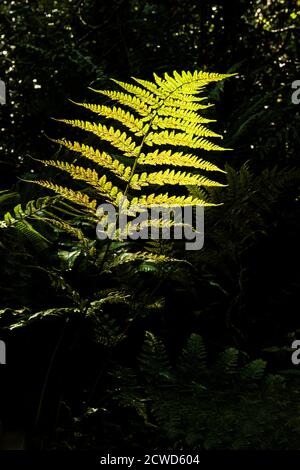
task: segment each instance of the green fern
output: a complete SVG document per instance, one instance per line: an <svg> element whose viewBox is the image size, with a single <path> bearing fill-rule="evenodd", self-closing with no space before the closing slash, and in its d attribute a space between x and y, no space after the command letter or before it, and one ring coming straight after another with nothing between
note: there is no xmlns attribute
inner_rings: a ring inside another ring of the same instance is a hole
<svg viewBox="0 0 300 470"><path fill-rule="evenodd" d="M20 203L13 207L12 211L5 212L1 221L0 219L0 229L5 229L12 228L18 231L30 241L37 249L41 250L47 248L49 241L42 233L34 228L31 221L36 220L40 220L49 208L54 206L58 200L57 196L53 197L45 197L39 198L35 201L31 200L22 206ZM12 193L8 191L3 191L0 199L0 203L6 203L19 197L17 193Z"/></svg>
<svg viewBox="0 0 300 470"><path fill-rule="evenodd" d="M186 347L183 351L179 363L178 367L181 373L185 376L193 377L196 380L203 375L207 371L206 356L206 349L203 340L201 336L196 334L192 334L188 340Z"/></svg>
<svg viewBox="0 0 300 470"><path fill-rule="evenodd" d="M263 360L262 359L258 359L253 361L248 364L241 370L240 374L240 378L245 381L248 382L256 382L260 380L261 380L264 375L267 363Z"/></svg>
<svg viewBox="0 0 300 470"><path fill-rule="evenodd" d="M147 380L151 381L170 379L171 373L171 369L165 348L162 342L150 332L146 332L145 340L142 351L139 357L140 366Z"/></svg>
<svg viewBox="0 0 300 470"><path fill-rule="evenodd" d="M58 198L56 197L43 197L34 201L30 201L26 203L24 208L20 203L13 208L13 212L6 212L4 215L3 220L0 221L0 228L7 228L16 225L21 221L31 218L38 217L41 212L53 205L57 202Z"/></svg>
<svg viewBox="0 0 300 470"><path fill-rule="evenodd" d="M158 205L175 206L196 205L209 206L214 204L201 197L190 196L179 188L189 185L197 187L223 187L222 183L197 172L200 170L206 172L225 172L195 152L219 151L226 150L208 139L222 138L220 135L207 128L206 124L212 121L197 113L211 106L202 103L206 98L197 96L207 84L223 80L232 75L208 73L200 71L179 73L175 71L171 77L166 72L162 78L154 74L154 82L133 78L136 84L131 84L113 80L124 91L94 90L116 102L118 106L112 106L82 103L75 103L102 118L115 121L117 126L90 121L60 119L59 121L97 136L103 143L105 150L100 150L84 144L61 139L54 141L68 149L80 154L86 160L91 162L90 166L86 167L63 161L47 160L42 163L68 173L73 180L80 180L87 185L93 198L82 192L44 180L34 181L39 185L52 190L72 202L79 205L90 214L96 215L96 200L103 199L117 206L125 196L129 201L129 207L140 205L147 207ZM166 187L178 187L175 195L170 194ZM158 193L156 187L165 186L164 191ZM160 167L158 171L150 171L155 166Z"/></svg>
<svg viewBox="0 0 300 470"><path fill-rule="evenodd" d="M2 221L0 219L0 229L15 229L29 240L35 248L41 250L47 248L50 242L40 231L33 226L34 222L38 221L48 225L55 229L68 233L79 240L85 250L93 255L93 251L89 245L89 242L84 235L82 230L61 218L67 215L72 217L72 221L79 216L83 222L82 212L78 212L75 208L66 203L61 197L57 196L52 197L46 196L30 201L25 204L17 204L12 210L4 212ZM0 195L0 203L4 206L10 201L21 197L16 193L12 193L8 191L3 191ZM72 197L70 202L74 202ZM72 195L76 193L71 191ZM88 210L86 206L84 210Z"/></svg>
<svg viewBox="0 0 300 470"><path fill-rule="evenodd" d="M238 370L238 366L239 352L236 348L227 348L219 357L217 363L215 364L215 368L218 378L228 378L233 376L237 374Z"/></svg>
<svg viewBox="0 0 300 470"><path fill-rule="evenodd" d="M266 362L260 359L254 360L245 364L245 354L231 347L219 354L215 362L208 361L203 340L198 334L192 334L180 356L177 365L171 368L166 350L161 340L151 333L147 333L142 351L142 361L140 365L141 381L139 375L127 368L119 368L117 375L117 386L114 395L120 406L133 407L146 423L154 424L158 439L173 448L189 448L198 451L202 449L243 449L250 448L263 449L275 443L282 447L282 434L275 435L270 431L280 423L286 423L287 417L291 415L290 411L280 406L285 385L283 377L266 374ZM137 405L143 405L142 414Z"/></svg>

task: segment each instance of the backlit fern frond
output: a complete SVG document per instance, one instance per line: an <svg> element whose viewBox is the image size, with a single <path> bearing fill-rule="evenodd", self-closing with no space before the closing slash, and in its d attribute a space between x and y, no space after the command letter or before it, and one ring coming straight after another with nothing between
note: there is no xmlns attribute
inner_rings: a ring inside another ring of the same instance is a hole
<svg viewBox="0 0 300 470"><path fill-rule="evenodd" d="M132 132L137 136L142 135L142 133L145 128L143 121L134 116L129 112L115 106L111 107L103 105L99 105L83 103L74 103L87 109L99 115L109 119L113 119L119 122L125 126Z"/></svg>
<svg viewBox="0 0 300 470"><path fill-rule="evenodd" d="M140 116L149 118L149 116L151 113L151 107L146 105L144 102L135 96L129 95L122 92L113 91L97 90L91 89L94 91L108 97L113 100L118 101L120 104L132 109L140 115Z"/></svg>
<svg viewBox="0 0 300 470"><path fill-rule="evenodd" d="M149 132L145 138L145 142L148 146L157 145L167 145L176 146L187 147L195 149L199 148L208 151L215 151L228 150L202 138L197 138L193 137L192 131L188 133L186 132L177 132L165 130L160 132Z"/></svg>
<svg viewBox="0 0 300 470"><path fill-rule="evenodd" d="M44 162L48 165L65 171L71 175L73 179L77 179L83 181L87 183L94 188L101 194L106 195L107 199L108 197L113 203L117 197L119 192L118 188L114 186L109 180L108 182L106 175L103 175L100 179L96 170L89 168L84 168L80 166L75 165L63 162L49 160L49 161ZM129 179L129 175L127 175L125 170L121 177L126 181Z"/></svg>
<svg viewBox="0 0 300 470"><path fill-rule="evenodd" d="M153 193L148 196L144 195L139 197L136 197L131 200L131 206L144 206L148 207L155 206L160 206L164 205L169 206L181 206L179 207L194 205L204 205L208 206L210 205L214 206L218 204L213 204L207 203L202 199L190 196L186 197L187 196L171 196L167 193L158 194L156 195Z"/></svg>
<svg viewBox="0 0 300 470"><path fill-rule="evenodd" d="M32 224L32 221L38 220L52 207L56 204L59 198L56 196L54 197L43 197L36 200L32 200L22 205L18 204L10 211L4 213L3 220L0 220L0 229L6 229L10 228L16 230L29 240L34 247L39 250L47 248L49 241L43 234L36 230ZM4 201L8 201L10 197L14 196L7 193Z"/></svg>
<svg viewBox="0 0 300 470"><path fill-rule="evenodd" d="M97 207L96 200L90 200L89 196L79 191L75 191L69 188L59 185L53 183L48 181L39 180L34 182L41 186L54 191L66 199L73 203L77 204L94 213Z"/></svg>
<svg viewBox="0 0 300 470"><path fill-rule="evenodd" d="M218 137L222 138L222 135L216 133L204 127L202 123L194 122L194 123L187 120L180 119L172 117L162 118L157 116L153 121L153 128L157 127L161 129L177 129L201 137Z"/></svg>
<svg viewBox="0 0 300 470"><path fill-rule="evenodd" d="M113 158L105 152L100 152L97 148L95 151L92 147L76 142L73 143L65 140L56 140L56 142L64 146L70 150L80 153L88 159L92 161L102 167L108 169L113 173L122 178L125 176L125 182L127 180L126 175L131 173L131 166L126 166L118 161L117 159ZM45 165L49 164L51 165L50 161L44 161Z"/></svg>
<svg viewBox="0 0 300 470"><path fill-rule="evenodd" d="M106 141L110 143L117 149L123 152L124 156L133 157L137 155L139 150L138 144L133 141L132 137L128 136L125 132L120 131L119 129L115 130L112 126L108 127L104 125L93 123L94 122L75 120L57 120L73 127L85 130L89 132L94 134L102 140Z"/></svg>
<svg viewBox="0 0 300 470"><path fill-rule="evenodd" d="M157 265L163 263L169 263L172 261L177 261L167 256L145 252L139 252L141 251L133 253L127 252L121 252L117 254L110 260L105 263L103 267L103 272L111 272L114 268L118 268L123 265L136 262L141 262L145 261L149 263L154 263Z"/></svg>
<svg viewBox="0 0 300 470"><path fill-rule="evenodd" d="M145 165L154 165L152 166L160 165L177 166L186 167L190 167L196 169L200 169L208 171L217 171L225 173L225 172L213 164L197 157L197 156L190 154L185 154L182 152L172 152L171 150L165 151L154 150L156 151L145 154L142 153L138 158L138 164Z"/></svg>
<svg viewBox="0 0 300 470"><path fill-rule="evenodd" d="M131 178L130 182L130 186L135 189L140 189L141 186L147 186L151 184L162 185L180 185L215 186L224 186L223 184L213 181L209 180L209 179L199 175L188 174L185 172L176 172L173 170L166 169L168 170L156 172L136 174Z"/></svg>
<svg viewBox="0 0 300 470"><path fill-rule="evenodd" d="M30 218L34 218L35 217L44 210L54 205L57 201L58 197L41 197L34 201L32 200L28 202L23 206L20 204L16 205L11 212L5 212L2 222L0 219L0 228L5 228L17 225L20 222L22 222Z"/></svg>
<svg viewBox="0 0 300 470"><path fill-rule="evenodd" d="M129 206L138 204L147 207L156 205L175 206L199 205L204 206L211 205L205 198L205 191L201 192L201 197L188 196L187 187L225 186L220 181L206 177L205 172L225 172L217 166L206 159L206 152L227 150L210 139L219 139L223 136L206 127L210 120L197 112L211 106L202 102L207 99L201 93L207 84L225 79L231 75L204 72L200 71L179 73L175 71L172 76L166 73L161 77L154 74L154 82L133 78L135 84L112 80L123 90L93 90L117 103L111 106L99 104L75 103L101 118L110 122L106 123L76 119L57 119L67 125L82 130L99 138L103 145L101 150L76 141L72 142L63 138L54 141L84 157L78 165L67 162L48 160L43 163L68 173L73 180L80 180L90 188L96 199L91 200L87 194L46 181L36 181L40 185L53 190L70 201L86 208L90 213L95 212L98 197L117 206L124 195L129 201ZM160 193L154 192L157 185L167 187ZM159 166L159 171L149 171L147 167ZM174 195L169 194L170 188L177 188ZM89 162L88 168L81 162ZM171 167L177 167L177 172Z"/></svg>

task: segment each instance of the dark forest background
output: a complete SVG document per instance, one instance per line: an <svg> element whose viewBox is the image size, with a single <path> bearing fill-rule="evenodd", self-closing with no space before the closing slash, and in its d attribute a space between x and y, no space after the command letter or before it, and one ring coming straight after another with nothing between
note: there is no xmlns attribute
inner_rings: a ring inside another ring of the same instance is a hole
<svg viewBox="0 0 300 470"><path fill-rule="evenodd" d="M77 111L69 100L94 102L90 88L107 88L111 77L129 82L131 76L152 80L152 73L200 70L238 75L208 89L209 100L214 103L213 117L217 119L216 129L224 134L223 145L235 150L216 156L216 163L226 168L228 187L210 194L225 205L206 210L205 247L198 252L180 252L170 244L146 245L148 252L174 254L183 261L171 263L123 262L116 245L109 254L110 265L105 271L101 262L105 247L91 238L91 246L97 250L96 259L70 236L37 223L33 226L49 241L42 243L13 228L0 230L0 315L1 337L7 344L7 364L0 366L2 448L115 450L121 448L154 449L299 449L300 426L299 399L300 371L291 361L293 340L300 338L299 305L299 190L300 106L292 103L292 83L300 78L300 2L295 0L226 0L206 1L164 0L156 3L136 0L42 0L2 1L0 7L0 77L7 85L7 103L0 106L0 216L46 193L24 180L44 177L44 170L35 159L50 159L59 149L47 137L61 137L64 131L52 118L75 118ZM129 258L133 247L129 245L124 246Z"/></svg>

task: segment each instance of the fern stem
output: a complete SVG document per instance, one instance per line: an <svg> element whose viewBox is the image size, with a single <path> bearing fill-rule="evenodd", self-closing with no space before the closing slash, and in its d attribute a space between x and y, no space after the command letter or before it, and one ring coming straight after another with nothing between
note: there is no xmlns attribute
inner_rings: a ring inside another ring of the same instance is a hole
<svg viewBox="0 0 300 470"><path fill-rule="evenodd" d="M138 154L137 154L132 167L131 173L124 191L124 197L126 197L129 190L131 181L133 176L134 176L138 161L138 159L140 155L145 142L145 140L150 130L151 126L152 123L155 117L156 113L154 113L152 118L151 118L148 130L143 136L143 137ZM100 267L100 271L101 271L106 262L109 252L111 245L112 241L110 238L107 245L106 250L102 259ZM118 225L119 218L119 214L118 212L116 219L116 225Z"/></svg>

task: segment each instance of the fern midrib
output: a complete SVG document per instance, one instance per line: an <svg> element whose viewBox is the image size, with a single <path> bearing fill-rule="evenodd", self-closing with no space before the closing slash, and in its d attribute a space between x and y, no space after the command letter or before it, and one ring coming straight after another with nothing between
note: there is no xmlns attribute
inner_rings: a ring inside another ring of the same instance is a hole
<svg viewBox="0 0 300 470"><path fill-rule="evenodd" d="M135 173L138 164L138 160L140 156L145 143L145 140L152 129L152 124L154 119L157 114L157 111L163 106L165 102L170 96L184 86L188 85L185 83L178 86L163 99L161 104L153 111L153 115L149 123L149 127L148 129L143 136L143 138L140 146L139 151L136 156L132 167L131 173L124 191L124 196L125 198L129 190L131 181ZM200 80L192 80L187 84L191 84Z"/></svg>
<svg viewBox="0 0 300 470"><path fill-rule="evenodd" d="M152 128L152 124L154 119L157 114L157 110L161 108L164 104L165 100L168 98L175 92L183 86L184 85L179 85L181 86L176 87L162 102L153 112L153 115L150 121L148 129L143 136L143 138L140 146L139 151L136 156L132 167L131 173L124 191L124 196L125 198L129 190L131 181L135 173L138 164L138 160L140 156L145 143L145 140L147 136ZM111 238L108 242L104 255L101 262L100 269L101 270L102 270L104 266L111 246L112 241ZM119 218L119 214L118 212L116 219L116 225L118 225ZM197 81L193 80L189 83Z"/></svg>
<svg viewBox="0 0 300 470"><path fill-rule="evenodd" d="M130 187L130 184L133 177L135 173L136 168L138 164L138 160L140 156L145 143L145 140L151 128L152 123L157 113L155 112L154 112L149 124L149 128L148 129L143 136L143 138L140 146L139 151L136 156L132 167L131 173L126 186L124 193L124 197L126 197L127 194Z"/></svg>

